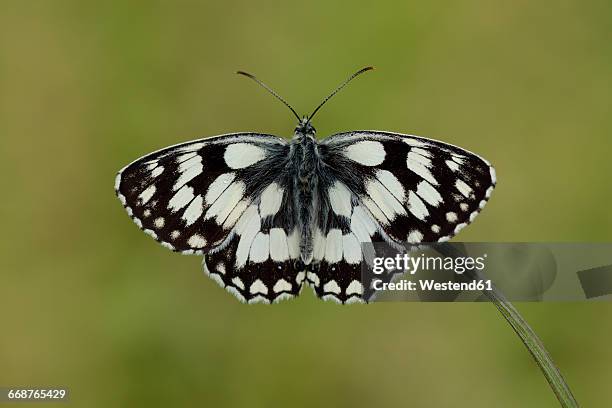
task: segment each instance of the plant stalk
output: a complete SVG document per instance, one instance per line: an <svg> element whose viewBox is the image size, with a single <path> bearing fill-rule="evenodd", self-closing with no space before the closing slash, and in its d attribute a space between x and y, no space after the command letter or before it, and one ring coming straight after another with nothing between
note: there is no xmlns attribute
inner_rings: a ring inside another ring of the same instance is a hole
<svg viewBox="0 0 612 408"><path fill-rule="evenodd" d="M494 304L519 337L530 353L538 365L556 396L562 408L577 408L579 406L568 385L546 349L544 345L537 335L513 305L493 283L492 290L483 290L483 294ZM465 248L460 246L444 244L436 247L439 252L451 256L460 256L465 255ZM466 272L462 275L463 279L476 280L487 280L486 276L480 271L473 269Z"/></svg>
<svg viewBox="0 0 612 408"><path fill-rule="evenodd" d="M556 396L562 408L574 408L579 406L564 378L540 339L514 306L501 292L494 284L491 291L484 290L483 293L497 308L519 337L530 353L542 371L545 377ZM470 273L472 279L486 279L479 271L472 271L476 273Z"/></svg>

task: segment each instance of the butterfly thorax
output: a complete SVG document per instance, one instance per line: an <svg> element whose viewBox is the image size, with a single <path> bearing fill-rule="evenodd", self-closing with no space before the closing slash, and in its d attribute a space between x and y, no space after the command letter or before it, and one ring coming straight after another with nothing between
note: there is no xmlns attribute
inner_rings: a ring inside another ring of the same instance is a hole
<svg viewBox="0 0 612 408"><path fill-rule="evenodd" d="M292 142L294 175L294 208L299 209L296 213L297 218L296 223L300 231L301 240L300 243L300 253L302 262L309 264L312 259L313 246L312 239L313 233L312 228L315 217L315 210L318 200L317 188L318 184L317 171L320 164L320 160L318 150L318 144L315 137L314 128L308 123L300 123L297 128Z"/></svg>

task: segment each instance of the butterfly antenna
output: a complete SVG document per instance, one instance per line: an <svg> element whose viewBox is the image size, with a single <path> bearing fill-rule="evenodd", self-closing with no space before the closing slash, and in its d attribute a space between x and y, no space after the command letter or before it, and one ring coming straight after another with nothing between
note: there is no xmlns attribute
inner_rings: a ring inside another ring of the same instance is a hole
<svg viewBox="0 0 612 408"><path fill-rule="evenodd" d="M323 105L343 88L352 80L359 75L363 73L374 69L373 65L363 68L352 75L340 85L328 96L323 100L320 104L312 113L308 118L309 122L317 112Z"/></svg>
<svg viewBox="0 0 612 408"><path fill-rule="evenodd" d="M296 117L299 122L300 118L300 117L297 113L291 106L289 103L273 90L265 84L258 79L253 75L249 73L242 71L237 71L236 73L247 77L251 79L257 83L269 92L287 106Z"/></svg>

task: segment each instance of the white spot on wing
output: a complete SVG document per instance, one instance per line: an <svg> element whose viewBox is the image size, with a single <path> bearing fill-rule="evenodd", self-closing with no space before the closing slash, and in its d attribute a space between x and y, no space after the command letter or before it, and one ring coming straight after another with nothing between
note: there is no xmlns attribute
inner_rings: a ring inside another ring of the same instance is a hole
<svg viewBox="0 0 612 408"><path fill-rule="evenodd" d="M391 220L395 218L396 214L407 214L404 208L394 195L389 192L377 179L370 179L366 185L366 191L372 200L380 209L384 214L387 219Z"/></svg>
<svg viewBox="0 0 612 408"><path fill-rule="evenodd" d="M347 217L351 217L351 211L352 207L351 202L351 193L345 185L339 181L336 181L333 186L328 189L328 193L330 202L332 209L337 215L341 215Z"/></svg>
<svg viewBox="0 0 612 408"><path fill-rule="evenodd" d="M232 283L237 287L243 290L244 290L245 287L243 282L239 277L235 277L232 279Z"/></svg>
<svg viewBox="0 0 612 408"><path fill-rule="evenodd" d="M235 178L235 173L225 173L218 176L209 186L205 196L205 201L208 206L212 205Z"/></svg>
<svg viewBox="0 0 612 408"><path fill-rule="evenodd" d="M326 240L325 255L325 260L329 263L335 263L341 260L343 251L342 246L343 241L342 236L341 230L337 229L331 229L328 233Z"/></svg>
<svg viewBox="0 0 612 408"><path fill-rule="evenodd" d="M261 303L270 303L270 300L269 300L263 296L259 295L258 295L248 300L249 305L250 304Z"/></svg>
<svg viewBox="0 0 612 408"><path fill-rule="evenodd" d="M346 262L350 264L357 264L362 260L361 248L360 244L356 237L352 233L348 233L350 234L343 235L343 245L342 243L343 251L343 256Z"/></svg>
<svg viewBox="0 0 612 408"><path fill-rule="evenodd" d="M264 294L264 295L268 293L268 289L263 283L260 279L256 279L251 285L249 289L249 290L251 294L255 294L259 293Z"/></svg>
<svg viewBox="0 0 612 408"><path fill-rule="evenodd" d="M248 167L260 161L265 158L265 150L253 144L247 143L235 143L227 146L224 155L225 162L228 167L234 169L240 169Z"/></svg>
<svg viewBox="0 0 612 408"><path fill-rule="evenodd" d="M357 239L362 243L371 242L371 236L376 232L376 226L369 215L361 206L356 206L351 217L351 228L352 232L356 235Z"/></svg>
<svg viewBox="0 0 612 408"><path fill-rule="evenodd" d="M407 238L407 242L410 243L417 243L421 242L424 236L423 235L420 231L417 230L413 230L408 234Z"/></svg>
<svg viewBox="0 0 612 408"><path fill-rule="evenodd" d="M250 202L246 200L241 200L233 209L225 220L223 224L223 229L229 229L235 225L237 221L244 212L248 206L249 206Z"/></svg>
<svg viewBox="0 0 612 408"><path fill-rule="evenodd" d="M439 185L438 181L434 178L428 167L431 166L431 161L427 158L413 152L408 152L406 164L408 169L416 174L426 180L433 185Z"/></svg>
<svg viewBox="0 0 612 408"><path fill-rule="evenodd" d="M461 165L462 164L464 163L464 157L462 156L456 155L452 155L452 160Z"/></svg>
<svg viewBox="0 0 612 408"><path fill-rule="evenodd" d="M269 235L259 232L255 237L251 245L249 256L250 261L257 263L263 262L267 260L269 256L269 246L270 242Z"/></svg>
<svg viewBox="0 0 612 408"><path fill-rule="evenodd" d="M339 294L341 292L341 288L340 287L335 280L330 280L330 281L326 283L323 287L323 291L326 292L330 292L335 294Z"/></svg>
<svg viewBox="0 0 612 408"><path fill-rule="evenodd" d="M466 223L459 223L455 228L454 233L457 234L466 226L469 225Z"/></svg>
<svg viewBox="0 0 612 408"><path fill-rule="evenodd" d="M320 280L317 274L309 271L306 274L307 278L311 284L313 286L318 287L320 284Z"/></svg>
<svg viewBox="0 0 612 408"><path fill-rule="evenodd" d="M428 146L426 145L428 144L421 141L413 138L405 137L401 140L405 143L411 146Z"/></svg>
<svg viewBox="0 0 612 408"><path fill-rule="evenodd" d="M353 280L348 286L346 290L346 294L350 296L351 295L356 294L361 295L363 292L363 287L361 283L357 280Z"/></svg>
<svg viewBox="0 0 612 408"><path fill-rule="evenodd" d="M260 215L262 218L267 216L274 215L279 211L282 201L284 190L279 187L277 183L272 183L267 186L262 193L261 197L260 208Z"/></svg>
<svg viewBox="0 0 612 408"><path fill-rule="evenodd" d="M172 244L165 242L160 242L160 243L163 247L167 247L166 248L171 250L175 250L175 248Z"/></svg>
<svg viewBox="0 0 612 408"><path fill-rule="evenodd" d="M162 166L158 166L160 167L156 167L151 173L151 177L155 178L162 174L164 170L164 167Z"/></svg>
<svg viewBox="0 0 612 408"><path fill-rule="evenodd" d="M245 189L245 184L240 181L235 181L224 191L207 211L205 215L205 219L209 219L215 217L220 224L226 219L234 208L243 197Z"/></svg>
<svg viewBox="0 0 612 408"><path fill-rule="evenodd" d="M159 217L154 220L154 224L155 228L160 229L164 227L165 223L165 221L163 217Z"/></svg>
<svg viewBox="0 0 612 408"><path fill-rule="evenodd" d="M454 172L456 172L459 170L459 166L455 161L451 160L446 160L445 162L448 167Z"/></svg>
<svg viewBox="0 0 612 408"><path fill-rule="evenodd" d="M193 188L188 186L184 186L178 190L170 200L168 204L168 208L173 212L175 212L184 207L193 200L194 196L193 192L194 192Z"/></svg>
<svg viewBox="0 0 612 408"><path fill-rule="evenodd" d="M201 195L197 195L190 204L185 210L182 216L182 218L185 222L187 226L192 224L202 216L203 210L203 199Z"/></svg>
<svg viewBox="0 0 612 408"><path fill-rule="evenodd" d="M491 166L490 169L490 173L491 181L494 185L496 182L496 173L495 169Z"/></svg>
<svg viewBox="0 0 612 408"><path fill-rule="evenodd" d="M149 235L155 239L157 239L157 234L153 231L149 229L144 229L143 232L147 234L148 235Z"/></svg>
<svg viewBox="0 0 612 408"><path fill-rule="evenodd" d="M174 192L197 176L202 173L203 169L202 160L200 155L197 155L192 158L181 163L178 167L178 171L180 175L173 187Z"/></svg>
<svg viewBox="0 0 612 408"><path fill-rule="evenodd" d="M301 285L305 278L305 272L303 271L299 271L301 272L298 272L295 279L296 279L296 283L299 285Z"/></svg>
<svg viewBox="0 0 612 408"><path fill-rule="evenodd" d="M345 148L344 151L345 156L354 161L365 166L375 166L380 164L384 161L386 154L382 143L375 141L361 141L350 145Z"/></svg>
<svg viewBox="0 0 612 408"><path fill-rule="evenodd" d="M187 242L190 247L195 248L201 248L205 247L207 243L203 236L202 236L198 234L194 234L189 238Z"/></svg>
<svg viewBox="0 0 612 408"><path fill-rule="evenodd" d="M158 164L158 161L156 160L154 160L147 163L146 162L146 166L148 170L152 170L156 168Z"/></svg>
<svg viewBox="0 0 612 408"><path fill-rule="evenodd" d="M148 187L143 191L142 191L138 197L140 200L139 204L142 205L146 204L156 192L156 188L155 185L151 185Z"/></svg>
<svg viewBox="0 0 612 408"><path fill-rule="evenodd" d="M269 233L270 241L269 247L270 251L270 258L275 261L283 262L289 259L289 251L287 243L287 237L283 229L279 228L272 228Z"/></svg>
<svg viewBox="0 0 612 408"><path fill-rule="evenodd" d="M372 200L368 198L362 197L362 202L374 217L375 218L381 223L387 225L389 224L389 220L377 205L377 204L372 201Z"/></svg>
<svg viewBox="0 0 612 408"><path fill-rule="evenodd" d="M469 197L471 192L473 191L471 187L464 182L464 181L460 179L456 179L455 186L463 196L468 197Z"/></svg>
<svg viewBox="0 0 612 408"><path fill-rule="evenodd" d="M179 164L192 158L196 156L198 154L195 152L191 152L189 153L183 154L177 157L176 162Z"/></svg>
<svg viewBox="0 0 612 408"><path fill-rule="evenodd" d="M454 212L448 212L447 214L446 212L446 217L447 221L452 223L456 222L458 218L456 213Z"/></svg>
<svg viewBox="0 0 612 408"><path fill-rule="evenodd" d="M437 207L443 200L443 199L436 189L428 182L426 180L422 180L417 186L417 194L427 202L430 206Z"/></svg>
<svg viewBox="0 0 612 408"><path fill-rule="evenodd" d="M411 153L412 152L416 153L422 156L431 158L431 152L422 148L418 147L415 147L411 149Z"/></svg>
<svg viewBox="0 0 612 408"><path fill-rule="evenodd" d="M299 257L300 253L300 237L297 228L296 227L290 235L289 235L287 244L290 258L295 259Z"/></svg>
<svg viewBox="0 0 612 408"><path fill-rule="evenodd" d="M239 241L236 252L236 267L240 268L245 265L249 255L249 253L253 240L260 230L261 224L261 220L257 211L257 207L251 204L243 214L237 223L235 228L238 235L240 235Z"/></svg>
<svg viewBox="0 0 612 408"><path fill-rule="evenodd" d="M187 152L192 152L200 149L206 144L202 142L197 142L199 143L190 143L186 145L179 148L178 151Z"/></svg>
<svg viewBox="0 0 612 408"><path fill-rule="evenodd" d="M429 212L422 200L412 191L410 191L408 200L409 210L417 219L424 220L429 214Z"/></svg>
<svg viewBox="0 0 612 408"><path fill-rule="evenodd" d="M397 177L387 170L379 170L376 172L376 176L378 179L391 194L396 197L399 202L402 203L405 201L405 191L404 187Z"/></svg>
<svg viewBox="0 0 612 408"><path fill-rule="evenodd" d="M424 166L428 168L432 166L431 160L429 158L422 155L415 151L415 149L412 149L408 152L407 159L410 163L411 162L419 163Z"/></svg>
<svg viewBox="0 0 612 408"><path fill-rule="evenodd" d="M322 260L325 254L326 244L326 237L322 235L321 230L317 228L314 233L313 240L313 258L316 260Z"/></svg>
<svg viewBox="0 0 612 408"><path fill-rule="evenodd" d="M292 289L292 285L284 279L279 279L273 287L273 292L277 293L285 291L289 291Z"/></svg>

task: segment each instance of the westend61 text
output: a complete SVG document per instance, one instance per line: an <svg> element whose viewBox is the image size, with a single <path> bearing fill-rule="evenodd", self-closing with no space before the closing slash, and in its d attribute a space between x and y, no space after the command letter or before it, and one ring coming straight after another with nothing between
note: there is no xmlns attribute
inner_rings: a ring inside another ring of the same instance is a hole
<svg viewBox="0 0 612 408"><path fill-rule="evenodd" d="M374 290L381 291L414 291L418 290L427 291L482 291L486 290L489 291L493 289L491 280L476 280L469 282L455 282L451 281L443 282L437 282L434 280L420 280L417 282L403 279L396 282L384 282L380 279L376 279L372 282Z"/></svg>

